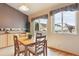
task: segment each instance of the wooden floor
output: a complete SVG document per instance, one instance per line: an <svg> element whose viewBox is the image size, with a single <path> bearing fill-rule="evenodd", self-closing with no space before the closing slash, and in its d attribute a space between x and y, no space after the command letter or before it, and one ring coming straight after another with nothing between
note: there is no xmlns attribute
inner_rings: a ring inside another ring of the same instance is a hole
<svg viewBox="0 0 79 59"><path fill-rule="evenodd" d="M71 54L66 53L59 51L58 51L54 49L49 49L48 47L48 56L74 56ZM13 56L14 50L13 46L9 47L1 49L0 50L0 56Z"/></svg>

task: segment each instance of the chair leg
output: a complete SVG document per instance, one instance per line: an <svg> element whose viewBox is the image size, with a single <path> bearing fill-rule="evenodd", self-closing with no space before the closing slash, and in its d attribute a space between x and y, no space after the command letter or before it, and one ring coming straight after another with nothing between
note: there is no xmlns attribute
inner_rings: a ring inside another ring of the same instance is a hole
<svg viewBox="0 0 79 59"><path fill-rule="evenodd" d="M45 56L45 52L43 52L43 56Z"/></svg>
<svg viewBox="0 0 79 59"><path fill-rule="evenodd" d="M46 57L47 55L47 40L45 45L46 49L45 47Z"/></svg>
<svg viewBox="0 0 79 59"><path fill-rule="evenodd" d="M46 51L46 57L47 55L47 49Z"/></svg>
<svg viewBox="0 0 79 59"><path fill-rule="evenodd" d="M19 53L21 52L17 51L18 56L21 54Z"/></svg>
<svg viewBox="0 0 79 59"><path fill-rule="evenodd" d="M45 48L43 48L43 56L45 56Z"/></svg>
<svg viewBox="0 0 79 59"><path fill-rule="evenodd" d="M14 56L16 56L16 50L14 53Z"/></svg>
<svg viewBox="0 0 79 59"><path fill-rule="evenodd" d="M18 55L19 57L19 52Z"/></svg>
<svg viewBox="0 0 79 59"><path fill-rule="evenodd" d="M30 57L30 52L28 50L28 54Z"/></svg>
<svg viewBox="0 0 79 59"><path fill-rule="evenodd" d="M14 50L14 56L16 56L16 47Z"/></svg>
<svg viewBox="0 0 79 59"><path fill-rule="evenodd" d="M47 41L46 43L46 57L47 55Z"/></svg>
<svg viewBox="0 0 79 59"><path fill-rule="evenodd" d="M43 56L47 56L47 47L44 47Z"/></svg>
<svg viewBox="0 0 79 59"><path fill-rule="evenodd" d="M46 57L47 55L47 49L45 47L44 53Z"/></svg>

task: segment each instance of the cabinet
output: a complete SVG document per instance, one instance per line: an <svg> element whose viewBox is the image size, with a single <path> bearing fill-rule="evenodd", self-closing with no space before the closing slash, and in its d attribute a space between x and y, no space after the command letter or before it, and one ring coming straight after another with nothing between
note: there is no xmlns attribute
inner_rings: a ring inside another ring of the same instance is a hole
<svg viewBox="0 0 79 59"><path fill-rule="evenodd" d="M0 48L2 48L14 45L13 35L14 36L15 35L19 35L19 32L18 34L14 33L2 33L4 34L0 34ZM25 34L20 34L23 35Z"/></svg>
<svg viewBox="0 0 79 59"><path fill-rule="evenodd" d="M15 34L8 34L8 46L12 46L14 41L13 40L13 35Z"/></svg>
<svg viewBox="0 0 79 59"><path fill-rule="evenodd" d="M7 45L8 42L7 39L7 34L0 34L0 48L7 47L8 43Z"/></svg>
<svg viewBox="0 0 79 59"><path fill-rule="evenodd" d="M15 34L0 34L0 48L9 47L7 46L12 46L14 44L13 41L13 35Z"/></svg>

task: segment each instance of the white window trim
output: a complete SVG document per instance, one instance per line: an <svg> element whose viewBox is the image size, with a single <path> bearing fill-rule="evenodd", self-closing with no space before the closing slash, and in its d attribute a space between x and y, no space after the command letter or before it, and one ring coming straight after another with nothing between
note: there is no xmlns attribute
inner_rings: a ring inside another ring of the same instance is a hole
<svg viewBox="0 0 79 59"><path fill-rule="evenodd" d="M75 23L75 28L76 32L74 33L68 33L61 31L63 32L55 32L54 27L55 29L54 25L55 27L54 21L54 17L55 16L51 15L51 31L52 29L51 33L53 30L53 33L58 34L66 34L73 35L77 35L78 31L77 33L77 18L76 16ZM77 13L76 14L77 16ZM63 29L63 28L62 27L62 29Z"/></svg>

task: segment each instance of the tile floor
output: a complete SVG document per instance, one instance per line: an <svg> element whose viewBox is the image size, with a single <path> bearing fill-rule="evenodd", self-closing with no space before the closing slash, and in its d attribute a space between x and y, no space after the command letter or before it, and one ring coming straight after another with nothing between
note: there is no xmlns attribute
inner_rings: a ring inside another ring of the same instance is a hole
<svg viewBox="0 0 79 59"><path fill-rule="evenodd" d="M14 51L14 47L13 46L9 47L0 49L0 56L13 56L14 54L13 55ZM48 48L48 56L73 56L73 55L65 53L60 51L54 50Z"/></svg>

